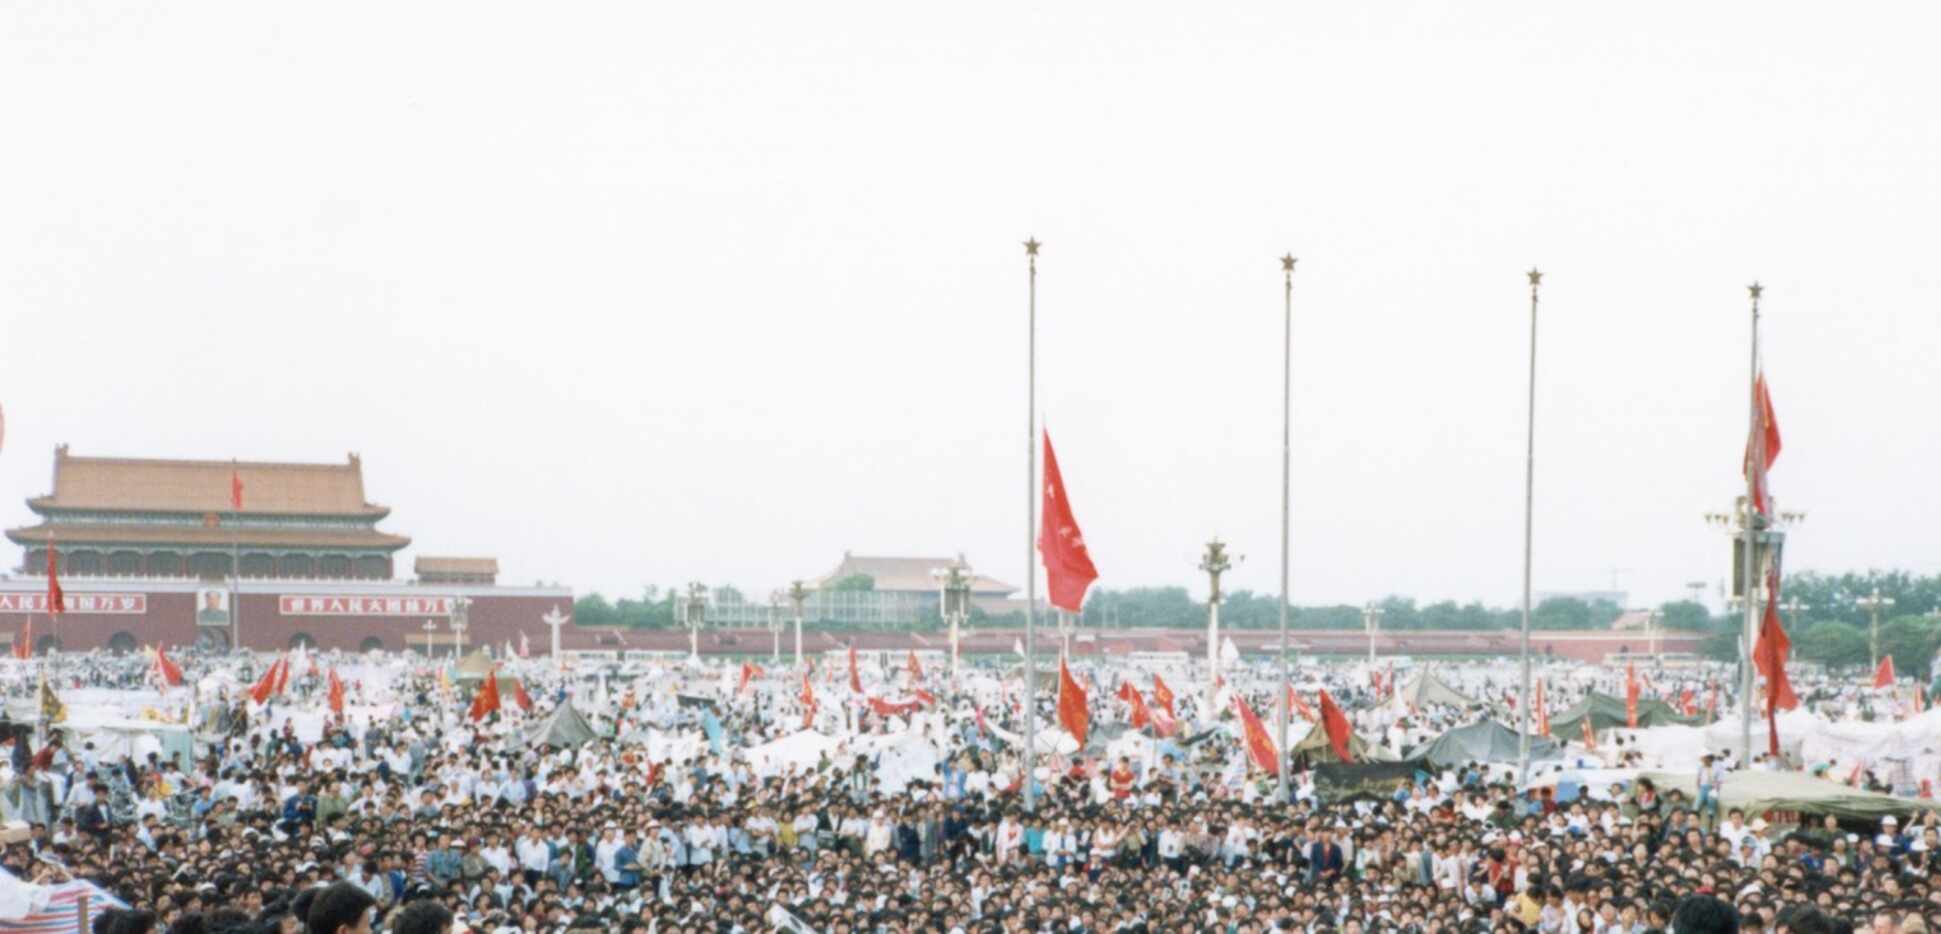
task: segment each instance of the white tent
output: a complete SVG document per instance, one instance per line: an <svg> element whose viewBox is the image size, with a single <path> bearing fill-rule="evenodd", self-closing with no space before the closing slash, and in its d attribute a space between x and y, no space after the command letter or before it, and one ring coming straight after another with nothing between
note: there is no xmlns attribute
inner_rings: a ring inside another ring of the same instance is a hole
<svg viewBox="0 0 1941 934"><path fill-rule="evenodd" d="M780 775L792 766L798 771L811 770L819 763L825 753L833 754L839 745L836 739L812 730L804 730L746 749L744 755L759 775Z"/></svg>

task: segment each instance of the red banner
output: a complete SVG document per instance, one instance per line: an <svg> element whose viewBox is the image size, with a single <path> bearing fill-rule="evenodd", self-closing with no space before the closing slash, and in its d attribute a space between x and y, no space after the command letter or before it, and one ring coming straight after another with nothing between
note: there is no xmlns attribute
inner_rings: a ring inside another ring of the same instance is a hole
<svg viewBox="0 0 1941 934"><path fill-rule="evenodd" d="M135 594L66 592L64 596L65 612L87 614L142 615L147 612L147 594ZM48 612L47 594L42 590L29 593L0 593L0 613L21 614L43 614Z"/></svg>
<svg viewBox="0 0 1941 934"><path fill-rule="evenodd" d="M283 615L314 616L402 616L406 617L429 616L450 616L454 606L454 598L447 596L418 597L414 596L345 596L323 595L284 595L279 598L279 612Z"/></svg>

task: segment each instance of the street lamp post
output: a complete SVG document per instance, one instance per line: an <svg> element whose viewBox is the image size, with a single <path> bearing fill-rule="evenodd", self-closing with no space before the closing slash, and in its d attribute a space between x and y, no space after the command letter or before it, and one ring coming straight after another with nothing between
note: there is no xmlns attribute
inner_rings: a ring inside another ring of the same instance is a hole
<svg viewBox="0 0 1941 934"><path fill-rule="evenodd" d="M802 581L798 580L791 583L789 595L794 611L794 645L795 664L799 669L803 663L802 632L803 611L807 596L807 591Z"/></svg>
<svg viewBox="0 0 1941 934"><path fill-rule="evenodd" d="M560 611L555 605L549 612L541 617L541 622L551 627L551 654L556 670L564 670L561 646L561 628L568 621L569 617Z"/></svg>
<svg viewBox="0 0 1941 934"><path fill-rule="evenodd" d="M1365 605L1363 612L1363 620L1368 642L1369 664L1373 665L1376 660L1376 639L1379 629L1379 622L1385 610L1371 602Z"/></svg>
<svg viewBox="0 0 1941 934"><path fill-rule="evenodd" d="M1232 562L1226 551L1226 545L1215 538L1207 543L1199 569L1208 574L1210 583L1209 599L1208 652L1209 674L1207 693L1207 707L1202 715L1209 721L1218 715L1216 709L1220 664L1219 621L1219 606L1221 602L1220 576L1232 567Z"/></svg>
<svg viewBox="0 0 1941 934"><path fill-rule="evenodd" d="M768 627L771 631L772 637L772 644L771 665L779 663L780 651L780 636L782 628L780 594L772 595L768 611Z"/></svg>
<svg viewBox="0 0 1941 934"><path fill-rule="evenodd" d="M932 575L940 581L940 614L948 626L951 681L956 684L959 672L959 655L960 627L968 617L970 603L971 581L961 560L945 569L934 570Z"/></svg>
<svg viewBox="0 0 1941 934"><path fill-rule="evenodd" d="M1870 655L1870 668L1877 669L1879 664L1879 615L1882 608L1892 608L1895 604L1895 599L1881 595L1879 588L1875 586L1869 596L1858 598L1856 604L1870 613L1870 633L1869 637Z"/></svg>
<svg viewBox="0 0 1941 934"><path fill-rule="evenodd" d="M1657 625L1660 614L1658 610L1654 608L1646 609L1645 628L1647 639L1647 652L1655 664L1659 655L1658 648L1658 630Z"/></svg>
<svg viewBox="0 0 1941 934"><path fill-rule="evenodd" d="M1739 680L1739 693L1741 700L1741 761L1748 762L1752 759L1752 717L1757 674L1752 659L1757 640L1757 607L1765 597L1766 585L1758 570L1759 565L1776 561L1785 539L1787 529L1804 521L1807 513L1791 511L1762 516L1749 508L1750 495L1737 496L1732 513L1705 513L1704 521L1726 532L1734 542L1734 573L1737 577L1737 592L1727 591L1726 606L1729 611L1736 608L1744 614L1740 639L1741 674Z"/></svg>
<svg viewBox="0 0 1941 934"><path fill-rule="evenodd" d="M698 660L698 635L705 621L706 607L706 587L697 581L690 584L684 610L684 622L689 630L691 655Z"/></svg>
<svg viewBox="0 0 1941 934"><path fill-rule="evenodd" d="M450 615L450 628L454 634L455 642L454 658L462 657L465 641L465 635L468 624L469 609L470 599L465 597L458 597L453 600Z"/></svg>
<svg viewBox="0 0 1941 934"><path fill-rule="evenodd" d="M435 657L434 646L435 648L435 634L438 627L434 620L427 619L422 628L426 634L426 655L428 660Z"/></svg>

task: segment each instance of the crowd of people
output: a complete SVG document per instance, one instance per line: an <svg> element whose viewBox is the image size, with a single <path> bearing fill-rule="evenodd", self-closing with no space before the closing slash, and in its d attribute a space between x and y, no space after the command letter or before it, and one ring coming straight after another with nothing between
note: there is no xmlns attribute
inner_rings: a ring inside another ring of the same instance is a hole
<svg viewBox="0 0 1941 934"><path fill-rule="evenodd" d="M674 665L665 686L615 692L536 660L503 668L531 703L469 716L468 690L432 669L399 662L380 718L335 718L307 741L280 710L323 706L325 676L306 673L266 705L227 688L197 699L206 736L190 762L152 753L122 760L42 731L12 727L3 810L38 817L0 855L0 864L19 881L89 880L128 907L101 914L96 927L117 934L389 930L393 932L722 931L1370 931L1625 934L1746 930L1918 932L1941 922L1941 821L1926 802L1908 800L1907 820L1812 820L1796 828L1638 781L1601 801L1519 787L1499 764L1466 763L1402 774L1350 794L1322 794L1315 761L1290 761L1287 796L1228 730L1188 706L1181 719L1201 721L1145 757L1105 754L1094 744L1026 766L1015 736L1024 729L1017 698L985 708L937 678L935 716L882 716L861 705L821 724L850 738L906 729L938 752L927 774L885 782L880 759L825 752L812 762L752 763L747 747L803 726L799 678L764 676L751 686ZM559 704L587 708L597 729L590 741L553 745L533 732ZM130 665L97 659L80 678L125 684ZM1351 712L1373 702L1344 678L1336 693ZM1100 723L1123 716L1105 690L1090 697ZM190 678L236 663L216 658L187 661ZM1417 715L1453 723L1478 712L1440 710ZM1052 697L1042 695L1041 728L1056 722ZM687 737L672 747L655 747L651 736ZM1265 672L1257 704L1272 710Z"/></svg>

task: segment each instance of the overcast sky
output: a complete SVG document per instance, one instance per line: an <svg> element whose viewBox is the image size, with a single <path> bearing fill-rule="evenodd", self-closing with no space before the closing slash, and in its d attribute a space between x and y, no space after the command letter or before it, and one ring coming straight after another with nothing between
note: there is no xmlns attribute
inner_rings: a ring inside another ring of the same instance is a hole
<svg viewBox="0 0 1941 934"><path fill-rule="evenodd" d="M22 524L63 440L78 454L312 460L363 453L368 491L421 553L499 555L507 583L548 579L612 593L703 578L764 593L857 554L965 554L982 571L1022 585L1026 558L1025 237L1041 239L1039 397L1103 586L1203 585L1196 553L1216 533L1245 555L1235 587L1277 588L1283 251L1299 256L1294 305L1292 598L1302 604L1394 595L1512 603L1520 588L1528 267L1543 268L1536 530L1538 590L1622 588L1653 602L1727 573L1727 543L1701 519L1734 496L1746 420L1748 282L1766 283L1764 345L1786 447L1772 480L1784 508L1807 510L1788 568L1941 570L1937 350L1941 348L1941 68L1933 3L1159 4L130 3L19 0L0 15L0 405L0 517Z"/></svg>

